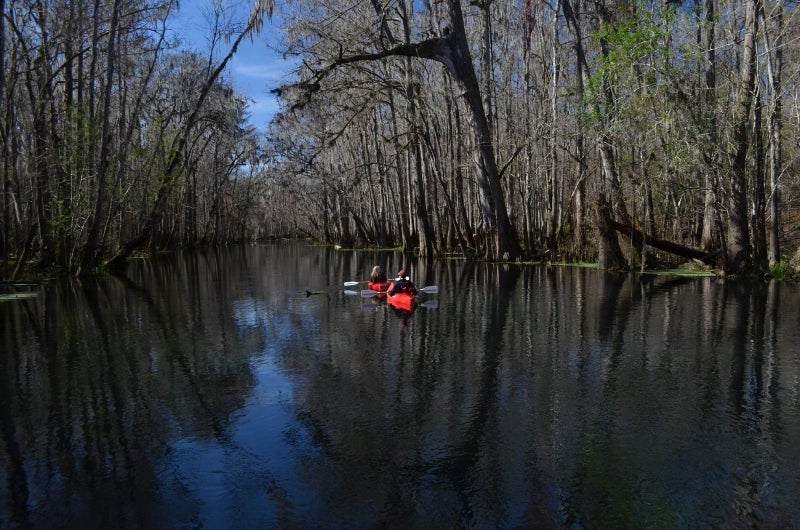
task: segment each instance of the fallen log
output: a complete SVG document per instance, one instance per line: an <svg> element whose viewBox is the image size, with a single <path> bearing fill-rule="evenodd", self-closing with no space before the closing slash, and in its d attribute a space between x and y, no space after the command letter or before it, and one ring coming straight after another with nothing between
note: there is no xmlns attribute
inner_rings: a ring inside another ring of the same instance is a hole
<svg viewBox="0 0 800 530"><path fill-rule="evenodd" d="M623 224L612 220L612 224L615 230L632 238L637 239L647 245L660 250L689 259L694 259L700 261L705 264L713 266L718 264L719 252L707 252L682 245L669 241L660 239L644 234L639 230L629 225Z"/></svg>

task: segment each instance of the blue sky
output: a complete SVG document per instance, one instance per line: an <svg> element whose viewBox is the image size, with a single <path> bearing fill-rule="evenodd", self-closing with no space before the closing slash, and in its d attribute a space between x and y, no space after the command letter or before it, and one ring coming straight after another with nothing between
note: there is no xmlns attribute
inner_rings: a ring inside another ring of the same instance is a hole
<svg viewBox="0 0 800 530"><path fill-rule="evenodd" d="M275 21L266 20L260 35L255 36L252 43L246 38L229 64L226 74L236 88L252 100L250 107L250 122L260 131L265 131L271 118L278 110L277 98L270 91L286 81L292 67L291 63L283 60L279 53L274 52L278 34ZM208 24L203 14L208 11L209 2L205 0L183 0L173 24L176 33L194 48L201 50L208 50ZM246 2L236 2L239 7L231 16L242 23L246 20L250 4ZM223 44L222 55L229 50L230 44Z"/></svg>

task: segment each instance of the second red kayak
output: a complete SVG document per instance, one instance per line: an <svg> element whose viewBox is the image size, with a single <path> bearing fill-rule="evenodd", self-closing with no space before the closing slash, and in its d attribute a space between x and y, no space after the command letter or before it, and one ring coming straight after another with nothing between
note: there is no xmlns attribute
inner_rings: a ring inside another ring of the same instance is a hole
<svg viewBox="0 0 800 530"><path fill-rule="evenodd" d="M389 289L390 283L388 280L384 282L368 282L368 289L376 291L380 294L385 293Z"/></svg>

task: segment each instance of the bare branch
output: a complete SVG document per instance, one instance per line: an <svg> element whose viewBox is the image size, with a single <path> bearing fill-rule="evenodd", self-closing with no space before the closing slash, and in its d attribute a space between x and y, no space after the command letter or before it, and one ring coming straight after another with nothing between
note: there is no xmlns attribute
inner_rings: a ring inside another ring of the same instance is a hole
<svg viewBox="0 0 800 530"><path fill-rule="evenodd" d="M388 49L370 53L356 54L345 56L340 52L340 56L322 68L315 71L307 63L303 64L314 73L309 78L294 84L282 86L271 91L280 97L294 89L299 89L301 93L298 99L292 106L292 110L301 108L308 104L313 93L319 90L321 82L326 78L337 68L342 66L364 62L375 61L390 57L418 57L437 61L447 65L449 61L446 49L449 44L448 37L434 38L416 43L402 44Z"/></svg>

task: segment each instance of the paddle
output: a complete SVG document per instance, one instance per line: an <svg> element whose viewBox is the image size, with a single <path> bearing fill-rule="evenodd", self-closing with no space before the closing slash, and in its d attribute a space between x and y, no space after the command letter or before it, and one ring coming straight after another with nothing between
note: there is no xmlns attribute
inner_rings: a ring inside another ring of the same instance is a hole
<svg viewBox="0 0 800 530"><path fill-rule="evenodd" d="M370 281L366 280L368 281L352 281L344 282L344 286L346 287L350 287L358 285L362 283L367 283Z"/></svg>
<svg viewBox="0 0 800 530"><path fill-rule="evenodd" d="M384 294L388 291L378 291L367 289L363 289L365 290L361 290L361 297L370 297L374 296L378 294ZM434 294L438 293L438 286L427 286L417 290L419 293Z"/></svg>

